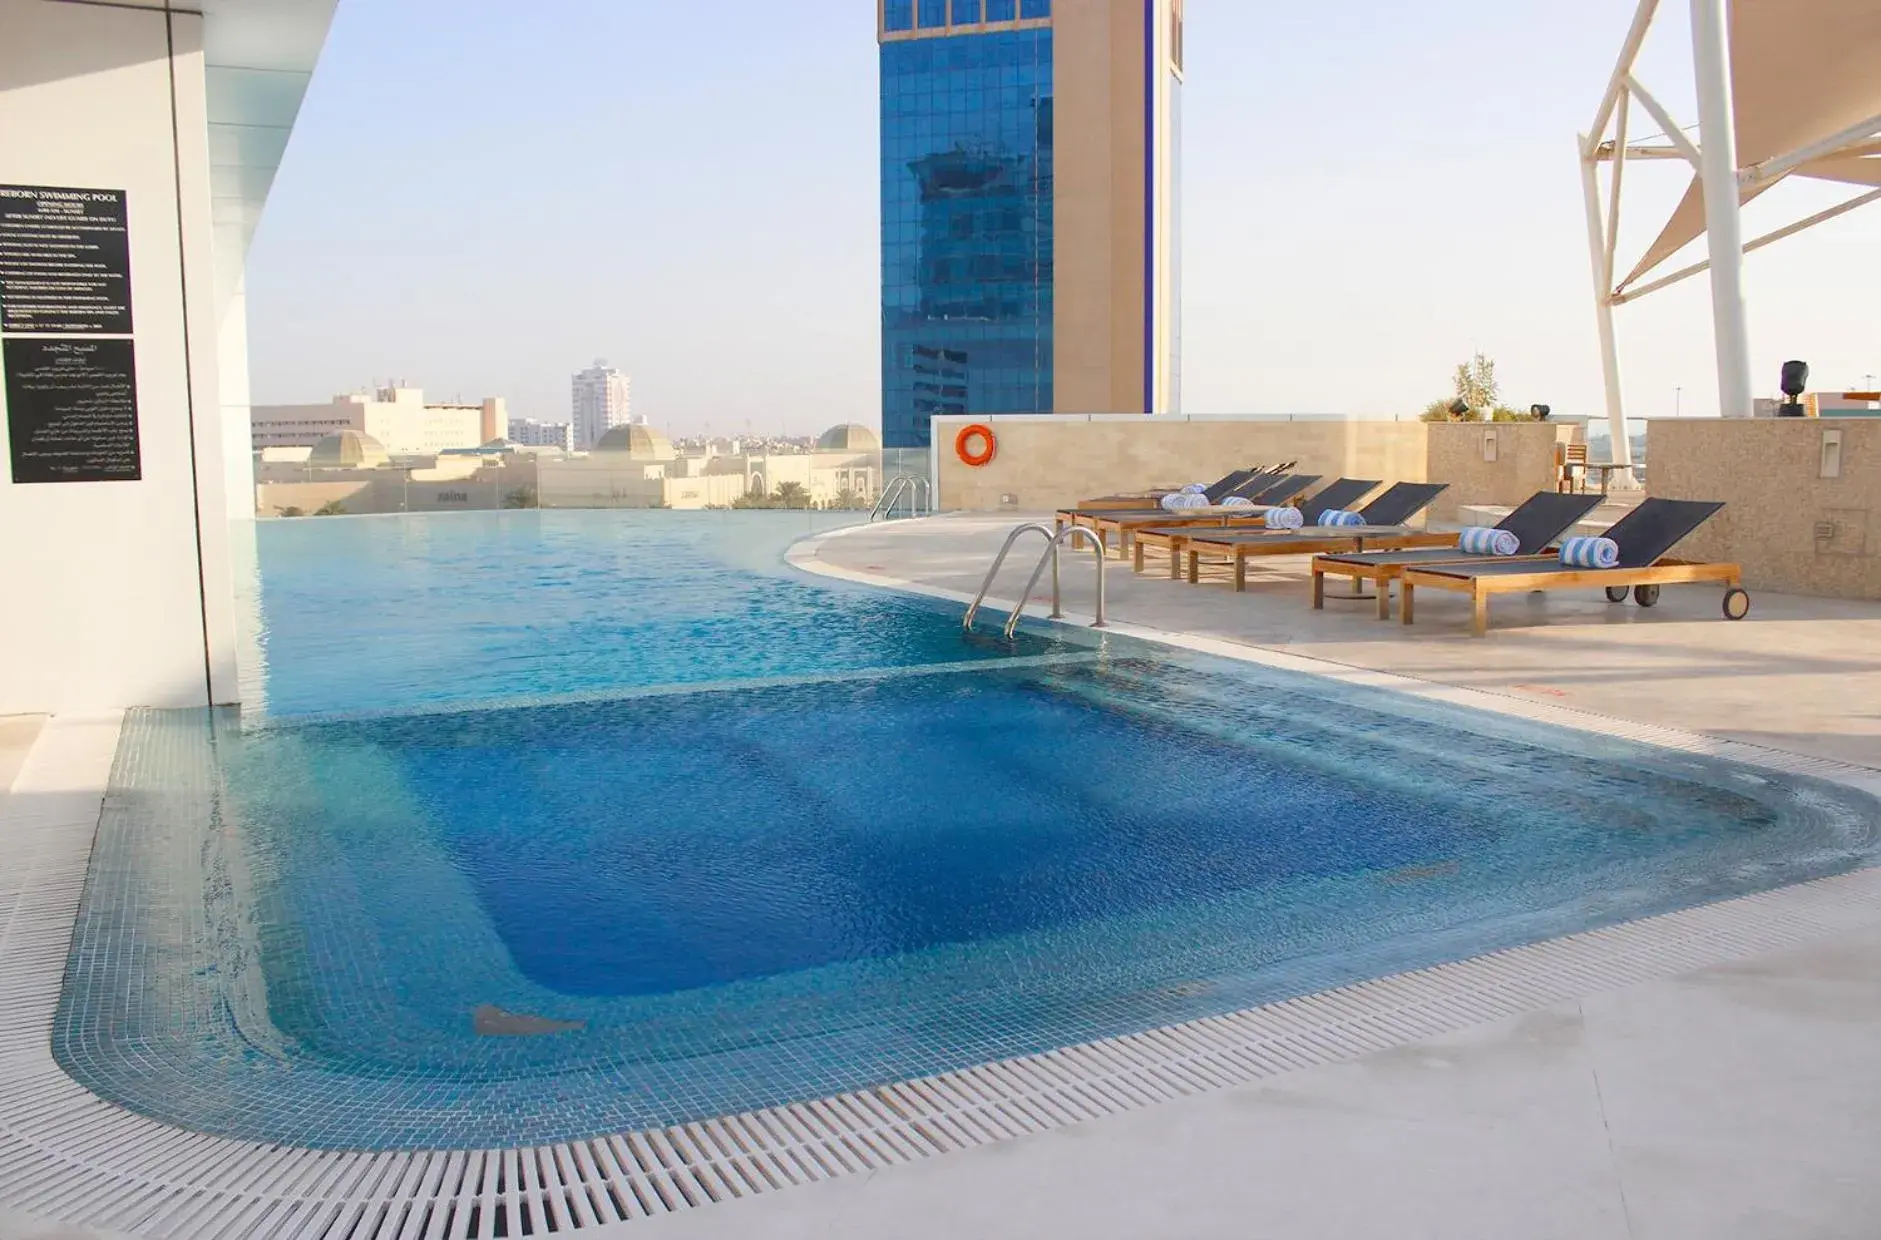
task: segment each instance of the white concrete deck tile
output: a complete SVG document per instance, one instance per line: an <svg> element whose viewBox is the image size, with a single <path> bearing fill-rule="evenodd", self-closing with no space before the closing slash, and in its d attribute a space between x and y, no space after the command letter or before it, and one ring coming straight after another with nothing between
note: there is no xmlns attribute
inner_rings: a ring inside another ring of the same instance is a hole
<svg viewBox="0 0 1881 1240"><path fill-rule="evenodd" d="M44 721L42 716L22 715L18 716L0 716L0 798L8 791L33 744Z"/></svg>
<svg viewBox="0 0 1881 1240"><path fill-rule="evenodd" d="M674 1236L927 1237L1268 1237L1595 1238L1629 1235L1575 1007L1568 1004L1349 1063L1320 1068L981 1150L728 1207L660 1225Z"/></svg>
<svg viewBox="0 0 1881 1240"><path fill-rule="evenodd" d="M653 1231L678 1237L1004 1237L1367 1238L1630 1238L1634 1240L1862 1240L1881 1234L1881 1104L1881 927L1856 934L1592 997L1371 1055L1029 1138L662 1220Z"/></svg>
<svg viewBox="0 0 1881 1240"><path fill-rule="evenodd" d="M1881 932L1870 929L1790 951L1703 970L1636 992L1584 999L1594 1060L1608 1093L1607 1113L1616 1141L1634 1149L1805 1162L1823 1171L1866 1175L1881 1190Z"/></svg>

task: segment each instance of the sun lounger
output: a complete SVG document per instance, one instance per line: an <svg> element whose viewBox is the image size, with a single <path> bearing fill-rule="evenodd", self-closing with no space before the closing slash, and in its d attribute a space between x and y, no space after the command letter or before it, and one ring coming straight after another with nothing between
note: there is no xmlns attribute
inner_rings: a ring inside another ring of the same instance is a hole
<svg viewBox="0 0 1881 1240"><path fill-rule="evenodd" d="M1138 515L1148 510L1132 500L1123 499L1113 505L1101 503L1083 503L1075 507L1058 510L1060 526L1108 517ZM1246 471L1230 476L1232 483L1222 494L1222 498L1250 487L1264 486L1284 476L1277 471ZM1160 500L1172 492L1160 493L1157 505L1151 505L1156 512L1161 512Z"/></svg>
<svg viewBox="0 0 1881 1240"><path fill-rule="evenodd" d="M1131 534L1137 528L1152 525L1226 525L1236 522L1247 522L1264 511L1259 503L1237 506L1208 506L1172 511L1066 509L1055 514L1056 528L1061 529L1068 525L1082 525L1096 532L1107 554L1110 548L1110 534L1117 533L1119 554L1127 553ZM1250 493L1250 498L1262 500L1277 496L1289 496L1312 485L1315 476L1271 476L1255 475L1236 490Z"/></svg>
<svg viewBox="0 0 1881 1240"><path fill-rule="evenodd" d="M1157 526L1136 532L1139 539L1161 538L1174 534L1182 537L1165 539L1173 558L1186 556L1188 581L1199 582L1199 564L1204 557L1232 563L1236 590L1245 590L1246 563L1249 558L1296 554L1361 551L1369 548L1398 548L1442 545L1456 536L1415 530L1401 524L1429 505L1447 484L1401 483L1361 510L1363 524L1282 530L1247 527L1215 528ZM1172 578L1181 571L1172 565ZM1316 507L1318 497L1307 506Z"/></svg>
<svg viewBox="0 0 1881 1240"><path fill-rule="evenodd" d="M1382 620L1390 617L1390 584L1410 568L1455 562L1495 562L1517 559L1531 559L1543 555L1552 544L1602 501L1598 495L1568 494L1546 491L1537 493L1508 514L1494 528L1514 534L1518 543L1515 557L1501 557L1469 554L1455 544L1420 548L1317 556L1312 563L1312 607L1321 610L1325 604L1324 580L1327 575L1351 577L1355 586L1366 579L1377 583L1377 617Z"/></svg>
<svg viewBox="0 0 1881 1240"><path fill-rule="evenodd" d="M1137 573L1144 570L1146 547L1158 547L1169 555L1169 575L1172 580L1180 579L1183 552L1191 527L1197 524L1158 520L1141 524L1130 533L1135 550L1133 563ZM1342 478L1321 489L1312 499L1297 503L1301 510L1313 516L1328 509L1348 509L1380 485L1380 481ZM1252 510L1243 510L1240 521L1219 523L1230 528L1258 531L1264 529L1266 511L1298 499L1297 492L1276 497L1276 492L1286 489L1276 484ZM1318 479L1308 474L1303 490Z"/></svg>
<svg viewBox="0 0 1881 1240"><path fill-rule="evenodd" d="M1283 555L1316 554L1439 546L1454 540L1456 535L1416 530L1402 524L1428 507L1449 484L1437 483L1398 483L1358 512L1365 522L1361 525L1311 527L1288 531L1227 529L1190 531L1185 546L1188 582L1198 583L1202 557L1232 562L1235 591L1245 591L1247 560Z"/></svg>
<svg viewBox="0 0 1881 1240"><path fill-rule="evenodd" d="M1138 518L1109 519L1098 522L1100 538L1114 528L1120 535L1119 554L1133 554L1134 571L1143 572L1145 562L1144 531L1153 528L1161 531L1149 544L1168 549L1181 536L1170 531L1194 528L1259 528L1264 526L1267 512L1294 502L1320 478L1316 475L1289 475L1249 496L1250 503L1241 506L1195 509ZM1176 577L1174 554L1172 550L1171 577Z"/></svg>
<svg viewBox="0 0 1881 1240"><path fill-rule="evenodd" d="M1288 475L1275 479L1255 479L1242 488L1247 503L1193 508L1171 512L1145 513L1113 513L1106 516L1088 516L1074 523L1087 524L1097 532L1107 552L1111 533L1117 534L1118 555L1129 555L1136 530L1150 526L1204 526L1226 527L1259 525L1264 521L1265 513L1294 499L1318 481L1317 475Z"/></svg>
<svg viewBox="0 0 1881 1240"><path fill-rule="evenodd" d="M1179 488L1154 489L1140 494L1121 494L1079 501L1078 509L1124 509L1139 510L1157 507L1163 497ZM1217 503L1256 475L1269 474L1281 467L1252 466L1246 469L1235 471L1209 485L1204 492L1211 504Z"/></svg>
<svg viewBox="0 0 1881 1240"><path fill-rule="evenodd" d="M1723 613L1727 619L1739 620L1749 613L1749 595L1742 589L1740 565L1732 563L1693 563L1665 558L1674 546L1724 506L1720 503L1648 498L1605 533L1619 548L1619 563L1613 568L1568 567L1557 559L1488 563L1454 563L1407 569L1402 575L1401 622L1413 624L1415 594L1420 587L1469 593L1472 600L1472 633L1478 637L1487 634L1489 598L1495 594L1587 586L1604 587L1608 600L1620 603L1630 591L1638 604L1647 608L1657 603L1661 585L1697 582L1724 583Z"/></svg>

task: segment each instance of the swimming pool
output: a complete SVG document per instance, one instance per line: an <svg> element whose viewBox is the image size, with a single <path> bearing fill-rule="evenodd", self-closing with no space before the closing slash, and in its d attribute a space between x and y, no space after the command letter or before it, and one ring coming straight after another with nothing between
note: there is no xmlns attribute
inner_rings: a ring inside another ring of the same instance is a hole
<svg viewBox="0 0 1881 1240"><path fill-rule="evenodd" d="M1842 787L1139 642L1040 626L1012 646L959 632L957 608L794 577L778 558L802 524L770 514L508 513L263 525L268 713L138 712L128 721L78 920L54 1041L62 1065L107 1099L203 1131L326 1148L478 1147L540 1143L728 1114L1139 1030L1854 867L1876 856L1876 803Z"/></svg>

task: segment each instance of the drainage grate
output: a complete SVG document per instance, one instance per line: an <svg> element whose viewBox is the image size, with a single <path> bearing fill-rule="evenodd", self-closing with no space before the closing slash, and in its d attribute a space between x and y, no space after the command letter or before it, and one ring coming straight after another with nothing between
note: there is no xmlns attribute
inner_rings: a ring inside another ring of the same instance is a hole
<svg viewBox="0 0 1881 1240"><path fill-rule="evenodd" d="M1412 1042L1600 990L1663 977L1881 922L1881 869L1867 870L1363 983L1245 1011L820 1100L668 1128L528 1149L346 1153L260 1145L186 1132L122 1110L84 1091L53 1063L48 1040L94 828L119 729L114 720L49 723L0 813L0 1205L66 1224L188 1240L283 1237L299 1240L400 1240L544 1236L648 1218L1005 1140ZM1595 730L1881 790L1878 773L1652 728L1598 725ZM1588 718L1555 708L1355 672L1355 678L1584 729ZM1325 674L1326 666L1274 656Z"/></svg>

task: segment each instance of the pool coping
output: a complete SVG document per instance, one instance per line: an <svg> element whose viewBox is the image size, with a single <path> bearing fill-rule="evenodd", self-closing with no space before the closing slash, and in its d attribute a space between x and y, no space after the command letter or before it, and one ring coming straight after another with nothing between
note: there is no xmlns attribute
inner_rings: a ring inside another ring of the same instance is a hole
<svg viewBox="0 0 1881 1240"><path fill-rule="evenodd" d="M797 1104L682 1125L533 1148L338 1152L295 1148L192 1133L99 1100L55 1064L49 1043L71 935L123 715L50 719L0 805L0 1206L71 1225L148 1236L451 1237L581 1230L600 1235L626 1223L997 1142L1378 1051L1582 997L1881 924L1881 866L1372 980L1240 1011ZM1119 623L1117 634L1189 649L1842 783L1881 797L1881 771L1224 642ZM965 603L966 596L884 576L804 564L821 542L868 526L819 533L794 545L787 560L803 570Z"/></svg>

